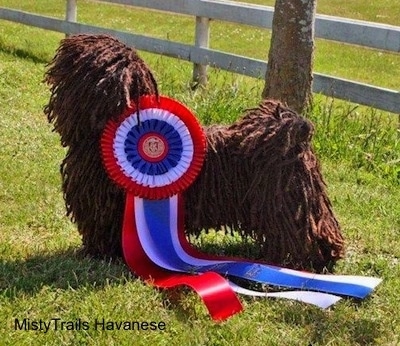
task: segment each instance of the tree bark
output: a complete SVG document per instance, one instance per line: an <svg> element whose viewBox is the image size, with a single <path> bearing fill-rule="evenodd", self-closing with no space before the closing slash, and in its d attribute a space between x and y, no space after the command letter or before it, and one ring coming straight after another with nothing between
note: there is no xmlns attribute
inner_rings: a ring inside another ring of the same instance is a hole
<svg viewBox="0 0 400 346"><path fill-rule="evenodd" d="M271 45L268 58L268 66L265 81L265 86L262 95L263 98L271 98L282 101L297 112L301 113L311 105L312 99L312 78L314 43L314 28L316 5L316 0L276 0L272 32Z"/></svg>

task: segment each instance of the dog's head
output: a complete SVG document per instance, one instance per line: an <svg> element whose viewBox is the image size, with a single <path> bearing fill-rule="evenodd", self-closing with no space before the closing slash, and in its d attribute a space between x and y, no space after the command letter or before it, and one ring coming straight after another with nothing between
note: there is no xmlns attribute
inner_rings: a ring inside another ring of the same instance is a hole
<svg viewBox="0 0 400 346"><path fill-rule="evenodd" d="M45 108L45 113L57 132L61 135L62 145L67 146L81 141L98 139L107 121L111 118L119 115L132 100L137 101L140 95L153 94L158 94L157 84L150 70L141 58L137 55L136 51L114 38L106 35L84 35L70 36L63 40L47 70L45 80L50 86L51 95L49 103Z"/></svg>
<svg viewBox="0 0 400 346"><path fill-rule="evenodd" d="M271 159L285 159L292 158L309 149L314 129L313 124L308 120L300 116L292 110L279 102L272 100L265 100L256 108L248 110L244 116L228 128L235 133L236 141L236 145L240 145L242 154L242 148L246 148L245 153L253 157L260 155L267 156Z"/></svg>

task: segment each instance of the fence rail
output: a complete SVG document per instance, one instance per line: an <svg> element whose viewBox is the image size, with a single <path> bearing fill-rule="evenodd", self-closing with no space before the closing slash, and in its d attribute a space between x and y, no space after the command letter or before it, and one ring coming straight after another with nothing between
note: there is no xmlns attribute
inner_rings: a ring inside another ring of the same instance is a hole
<svg viewBox="0 0 400 346"><path fill-rule="evenodd" d="M99 0L103 2L126 5L194 16L214 19L252 26L262 28L272 28L272 23L274 8L269 6L264 6L227 1L215 0L175 0L171 1L149 0ZM400 28L395 26L367 22L323 15L316 15L315 31L316 36L320 38L337 41L396 52L400 52Z"/></svg>
<svg viewBox="0 0 400 346"><path fill-rule="evenodd" d="M67 0L66 20L0 7L0 19L6 20L45 29L68 34L87 33L107 33L116 37L125 43L141 50L189 61L195 64L194 74L199 78L204 78L205 66L209 65L233 72L257 78L264 77L268 64L264 61L219 51L208 48L208 19L214 19L239 23L264 28L272 28L273 8L226 1L212 0L173 0L169 1L149 0L100 0L105 2L139 7L188 15L196 17L196 36L194 45L180 43L76 22L77 0ZM316 36L322 38L395 52L400 52L400 27L372 23L327 16L317 15L316 20ZM313 91L337 98L395 113L400 114L400 95L399 91L392 90L317 73L314 73Z"/></svg>

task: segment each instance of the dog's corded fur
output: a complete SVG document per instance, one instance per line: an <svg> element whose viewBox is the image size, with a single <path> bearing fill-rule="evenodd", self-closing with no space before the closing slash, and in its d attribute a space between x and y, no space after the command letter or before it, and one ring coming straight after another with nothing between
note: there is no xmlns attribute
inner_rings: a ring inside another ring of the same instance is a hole
<svg viewBox="0 0 400 346"><path fill-rule="evenodd" d="M139 96L149 94L158 94L157 84L150 70L135 51L112 37L101 35L77 35L64 39L46 73L46 80L51 87L51 98L44 112L54 125L54 129L60 134L62 145L69 148L60 168L63 182L62 187L66 203L67 213L77 225L79 231L82 235L84 252L94 256L109 256L113 257L121 255L121 242L120 238L124 204L124 192L109 179L103 167L99 143L104 126L108 120L119 115L132 100L138 100Z"/></svg>
<svg viewBox="0 0 400 346"><path fill-rule="evenodd" d="M244 235L251 235L261 247L262 257L274 263L299 268L313 268L319 271L326 267L330 268L333 263L343 256L343 240L338 223L332 211L318 163L310 143L313 131L312 124L278 102L265 99L258 108L248 110L243 117L230 126L215 125L206 129L208 144L206 160L200 176L186 193L186 214L188 232L198 234L203 229L226 229L239 230Z"/></svg>
<svg viewBox="0 0 400 346"><path fill-rule="evenodd" d="M330 266L343 256L343 240L338 223L332 212L318 164L310 145L312 124L277 102L267 100L230 126L215 125L206 129L208 146L206 160L198 179L185 193L186 203L186 225L188 233L197 234L204 229L224 229L228 227L254 239L261 249L262 257L266 261L298 268L313 268L319 271ZM51 96L45 112L49 120L60 135L62 145L68 148L66 156L61 165L62 186L68 214L77 225L79 231L82 235L84 253L96 256L121 257L121 230L125 193L109 179L102 164L99 142L104 126L108 120L119 115L132 99L136 104L139 96L149 94L158 95L157 84L150 70L135 51L112 37L101 35L77 35L64 39L46 73L46 80L50 86Z"/></svg>

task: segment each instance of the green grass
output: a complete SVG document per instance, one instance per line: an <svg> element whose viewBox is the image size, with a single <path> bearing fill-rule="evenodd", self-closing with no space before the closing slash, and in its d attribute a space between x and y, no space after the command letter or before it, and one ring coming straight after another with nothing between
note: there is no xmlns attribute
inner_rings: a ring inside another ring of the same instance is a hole
<svg viewBox="0 0 400 346"><path fill-rule="evenodd" d="M398 54L350 46L346 44L330 42L318 39L316 43L315 64L315 71L335 76L354 80L400 91L400 58ZM143 34L179 42L194 43L194 19L186 16L175 16L157 12L138 9L127 10L124 6L112 6L105 3L83 0L78 3L78 20L85 23L131 32ZM210 44L211 48L259 59L266 59L271 35L270 30L262 29L216 21L212 21ZM325 14L346 16L354 18L400 25L399 13L400 5L385 0L365 5L360 1L353 1L350 5L344 1L334 2L324 0L318 2L318 11ZM0 0L1 5L61 18L65 17L65 2L42 1L38 3L30 1L19 1L16 5L13 0ZM275 1L249 0L247 2L269 5L273 5ZM148 25L153 22L157 25Z"/></svg>
<svg viewBox="0 0 400 346"><path fill-rule="evenodd" d="M0 316L0 345L290 345L398 345L400 332L399 304L400 288L400 153L396 116L316 95L314 108L309 116L316 126L314 144L321 162L330 197L346 238L347 257L338 264L336 271L342 274L381 276L384 281L369 299L359 302L345 299L327 312L295 302L244 298L245 312L218 325L211 321L197 297L190 293L177 298L158 291L134 278L122 263L83 258L79 256L80 238L74 226L65 216L58 167L65 154L43 113L43 106L48 102L49 93L42 81L46 63L51 59L62 35L11 23L0 22ZM182 100L198 114L203 123L232 122L245 108L257 104L263 82L214 70L210 70L210 86L204 90L190 91L191 64L143 53L143 57L154 71L162 92ZM133 13L118 6L114 7L83 1L79 3L81 17L86 21L129 30L154 30L154 35L191 42L193 22L183 17L173 24L147 12ZM324 73L340 70L343 76L374 81L378 84L399 89L400 76L392 66L399 66L399 54L382 54L397 63L385 69L376 51L336 46L330 47L327 43L327 53L334 52L340 58L318 57ZM93 329L77 331L24 332L14 330L14 318L43 319L60 318L65 321L89 321L93 327L94 319L156 321L166 322L166 331L97 331ZM240 39L232 33L231 40L238 39L238 47L226 47L263 58L267 52L269 33L239 26ZM199 242L208 252L220 247L237 250L243 256L251 252L246 244L241 244L239 238L213 234L201 237ZM55 15L61 17L64 10L64 2L44 1L37 2L0 0L0 4ZM373 5L355 1L336 8L338 15L358 13L354 18L370 18L374 14ZM211 39L216 48L223 49L223 24L214 23L216 36ZM382 0L379 12L382 18L392 18L395 11ZM363 53L372 58L367 66L351 65ZM318 6L335 10L321 0ZM263 41L257 46L252 35Z"/></svg>

